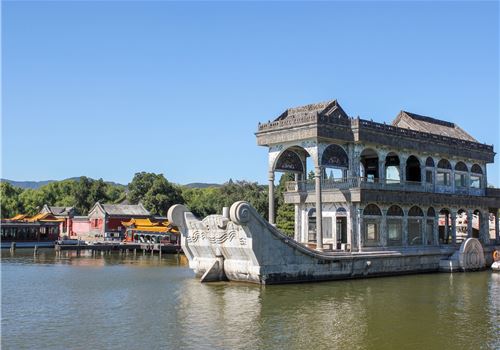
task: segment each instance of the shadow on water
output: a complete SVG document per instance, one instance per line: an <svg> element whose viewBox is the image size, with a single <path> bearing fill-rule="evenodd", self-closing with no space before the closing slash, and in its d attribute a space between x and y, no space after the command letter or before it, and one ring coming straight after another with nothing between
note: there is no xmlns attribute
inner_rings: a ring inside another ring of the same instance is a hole
<svg viewBox="0 0 500 350"><path fill-rule="evenodd" d="M273 348L302 349L306 348L321 349L445 349L449 348L472 349L500 349L500 275L489 272L449 274L433 274L307 284L267 286L233 283L200 284L186 265L186 261L173 255L155 256L110 254L106 255L76 255L76 251L58 256L49 250L34 258L32 252L18 252L13 255L2 253L2 348L107 348L262 349ZM50 334L70 334L62 339Z"/></svg>

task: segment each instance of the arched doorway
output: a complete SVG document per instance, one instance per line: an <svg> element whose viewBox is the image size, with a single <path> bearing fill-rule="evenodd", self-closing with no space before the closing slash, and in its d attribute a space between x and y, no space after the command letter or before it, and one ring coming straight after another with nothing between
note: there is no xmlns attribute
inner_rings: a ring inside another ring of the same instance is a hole
<svg viewBox="0 0 500 350"><path fill-rule="evenodd" d="M473 213L472 224L472 237L475 238L479 239L480 238L482 219L483 221L482 215L480 210L476 209Z"/></svg>
<svg viewBox="0 0 500 350"><path fill-rule="evenodd" d="M363 150L360 156L360 175L365 181L370 182L378 182L379 176L378 159L378 155L376 151L370 148L368 148Z"/></svg>
<svg viewBox="0 0 500 350"><path fill-rule="evenodd" d="M344 149L340 146L335 144L331 144L324 150L322 155L321 164L324 170L323 178L333 181L341 181L345 179L349 163L347 154Z"/></svg>
<svg viewBox="0 0 500 350"><path fill-rule="evenodd" d="M347 231L347 212L345 208L341 207L339 207L336 211L336 231L337 249L343 249L348 242Z"/></svg>
<svg viewBox="0 0 500 350"><path fill-rule="evenodd" d="M445 208L444 208L440 210L439 215L439 220L438 224L439 224L438 232L439 244L448 244L452 243L451 219L451 213L449 209Z"/></svg>
<svg viewBox="0 0 500 350"><path fill-rule="evenodd" d="M421 171L420 162L419 160L416 156L412 155L407 159L406 164L406 181L411 184L412 183L421 183Z"/></svg>
<svg viewBox="0 0 500 350"><path fill-rule="evenodd" d="M399 184L401 182L400 173L400 161L399 157L396 153L392 152L391 152L386 156L385 163L385 175L386 183L391 184L395 183Z"/></svg>

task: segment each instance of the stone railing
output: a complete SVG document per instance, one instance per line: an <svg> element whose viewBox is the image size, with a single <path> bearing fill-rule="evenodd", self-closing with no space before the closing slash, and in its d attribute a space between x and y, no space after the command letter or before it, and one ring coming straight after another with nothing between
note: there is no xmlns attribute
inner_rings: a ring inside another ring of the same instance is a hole
<svg viewBox="0 0 500 350"><path fill-rule="evenodd" d="M348 126L350 127L352 119L348 118L341 118L336 115L327 115L315 112L317 113L312 113L287 117L283 119L270 122L266 123L258 123L258 132L266 131L283 128L302 125L311 124L319 124L330 123Z"/></svg>
<svg viewBox="0 0 500 350"><path fill-rule="evenodd" d="M344 190L354 188L403 191L437 193L453 193L451 187L447 187L446 191L437 186L433 186L423 182L405 181L401 182L396 180L385 179L381 180L377 179L369 179L361 177L352 177L341 179L323 179L321 182L322 191L337 190ZM288 181L286 184L286 192L311 192L315 191L315 180L307 180L303 181ZM483 196L485 192L481 189L467 188L456 192L456 194L464 194L478 196ZM496 196L500 197L500 189L488 188L486 194L489 196Z"/></svg>
<svg viewBox="0 0 500 350"><path fill-rule="evenodd" d="M486 188L486 196L500 198L500 188L493 188L490 187Z"/></svg>

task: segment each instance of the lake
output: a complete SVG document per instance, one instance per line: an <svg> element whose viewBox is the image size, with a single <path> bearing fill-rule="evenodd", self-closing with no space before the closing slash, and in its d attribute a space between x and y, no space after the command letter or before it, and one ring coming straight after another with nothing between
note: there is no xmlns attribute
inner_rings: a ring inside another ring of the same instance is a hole
<svg viewBox="0 0 500 350"><path fill-rule="evenodd" d="M272 349L500 349L500 273L486 272L449 274L441 273L318 283L264 286L225 282L201 284L188 267L184 256L168 255L161 256L105 254L62 252L59 256L51 249L42 250L35 258L32 250L19 249L13 255L7 250L2 251L1 265L2 349Z"/></svg>

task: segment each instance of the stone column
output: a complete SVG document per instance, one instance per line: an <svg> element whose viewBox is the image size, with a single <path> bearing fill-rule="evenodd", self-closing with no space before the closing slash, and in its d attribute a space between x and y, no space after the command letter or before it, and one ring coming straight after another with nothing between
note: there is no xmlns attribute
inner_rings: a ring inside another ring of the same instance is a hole
<svg viewBox="0 0 500 350"><path fill-rule="evenodd" d="M316 213L316 225L317 231L316 235L317 245L317 250L323 250L323 243L322 220L322 202L321 197L322 193L321 188L321 167L317 166L315 169L315 181Z"/></svg>
<svg viewBox="0 0 500 350"><path fill-rule="evenodd" d="M489 243L489 212L487 211L481 211L482 220L480 222L480 233L479 237L483 244L488 245Z"/></svg>
<svg viewBox="0 0 500 350"><path fill-rule="evenodd" d="M275 224L274 209L274 171L270 171L269 174L268 196L269 204L269 223L273 225Z"/></svg>
<svg viewBox="0 0 500 350"><path fill-rule="evenodd" d="M380 245L384 247L388 246L387 245L388 238L387 223L387 209L381 209L382 213L381 221L380 226Z"/></svg>
<svg viewBox="0 0 500 350"><path fill-rule="evenodd" d="M473 212L470 208L468 211L467 209L467 238L468 238L472 237L473 219Z"/></svg>
<svg viewBox="0 0 500 350"><path fill-rule="evenodd" d="M452 244L455 244L456 242L456 212L452 211L451 213L451 217L452 233Z"/></svg>
<svg viewBox="0 0 500 350"><path fill-rule="evenodd" d="M379 159L378 165L379 169L379 182L382 184L386 183L385 182L385 156L383 161Z"/></svg>
<svg viewBox="0 0 500 350"><path fill-rule="evenodd" d="M435 214L433 226L433 241L434 245L439 245L439 212L436 212Z"/></svg>
<svg viewBox="0 0 500 350"><path fill-rule="evenodd" d="M402 243L403 247L407 247L408 245L408 209L403 209L404 213L404 215L402 221Z"/></svg>
<svg viewBox="0 0 500 350"><path fill-rule="evenodd" d="M294 239L299 242L300 240L300 206L297 204L295 204L294 207L294 217L295 221L294 230Z"/></svg>
<svg viewBox="0 0 500 350"><path fill-rule="evenodd" d="M401 184L405 184L406 180L406 164L407 158L401 155L399 156L400 164L400 182Z"/></svg>
<svg viewBox="0 0 500 350"><path fill-rule="evenodd" d="M421 225L422 244L423 246L427 246L427 214L428 213L424 212L423 221Z"/></svg>
<svg viewBox="0 0 500 350"><path fill-rule="evenodd" d="M498 209L496 209L494 214L495 220L495 236L497 244L500 244L500 225L498 215Z"/></svg>
<svg viewBox="0 0 500 350"><path fill-rule="evenodd" d="M445 242L443 243L451 243L449 242L448 241L449 232L449 228L450 214L449 213L445 213L445 217L444 232L445 230L444 238Z"/></svg>
<svg viewBox="0 0 500 350"><path fill-rule="evenodd" d="M358 252L362 252L363 241L362 232L363 223L362 210L359 204L358 204L356 209L357 221L357 238Z"/></svg>

